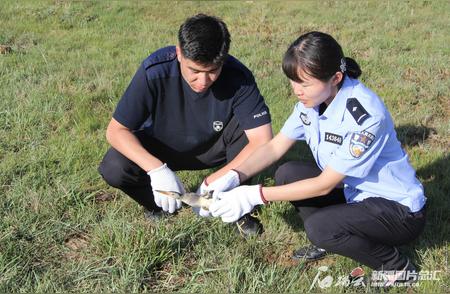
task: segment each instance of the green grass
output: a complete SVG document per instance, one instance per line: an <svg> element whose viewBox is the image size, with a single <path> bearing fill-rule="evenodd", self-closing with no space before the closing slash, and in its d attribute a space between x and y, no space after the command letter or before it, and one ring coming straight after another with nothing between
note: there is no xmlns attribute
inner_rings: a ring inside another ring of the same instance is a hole
<svg viewBox="0 0 450 294"><path fill-rule="evenodd" d="M424 281L413 292L449 292L448 256L450 233L449 205L450 183L449 151L450 141L450 37L448 1L341 1L261 2L257 1L225 2L75 1L9 1L2 1L0 12L0 44L12 46L12 53L0 55L0 292L178 291L183 292L301 292L308 291L320 265L330 266L328 273L336 279L358 265L345 257L333 256L314 264L293 263L288 257L292 249L308 243L301 224L288 204L277 203L263 209L260 216L266 231L260 238L245 240L234 234L232 228L214 219L198 219L186 208L175 218L151 224L144 221L141 209L125 195L105 184L95 170L108 146L105 137L105 129L116 104L141 61L155 49L175 43L178 28L185 18L199 12L218 15L226 21L232 35L231 52L252 70L272 112L274 131L278 132L296 101L280 68L281 58L288 45L301 33L311 30L322 30L336 37L348 55L356 59L363 69L362 81L382 97L394 118L399 136L425 188L428 199L428 221L425 231L415 243L404 248L423 270L440 270L439 281ZM195 189L207 171L179 173L188 188ZM303 143L282 160L297 158L312 159ZM273 184L273 168L258 177L255 181ZM316 286L314 292L340 292L349 290L339 286L321 289Z"/></svg>

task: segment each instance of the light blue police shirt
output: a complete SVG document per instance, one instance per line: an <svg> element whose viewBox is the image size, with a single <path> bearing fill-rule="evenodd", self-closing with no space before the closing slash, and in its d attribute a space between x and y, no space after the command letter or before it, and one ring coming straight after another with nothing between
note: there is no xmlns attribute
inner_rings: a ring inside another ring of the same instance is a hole
<svg viewBox="0 0 450 294"><path fill-rule="evenodd" d="M334 170L346 176L344 180L344 192L347 203L358 202L369 197L381 197L397 202L410 208L411 212L418 212L424 205L426 200L422 186L415 176L415 171L408 161L408 157L397 138L392 119L379 97L357 80L346 77L342 87L322 115L319 115L319 106L312 108L306 108L300 102L295 105L293 112L285 123L281 131L287 137L296 140L306 140L320 169L330 166Z"/></svg>

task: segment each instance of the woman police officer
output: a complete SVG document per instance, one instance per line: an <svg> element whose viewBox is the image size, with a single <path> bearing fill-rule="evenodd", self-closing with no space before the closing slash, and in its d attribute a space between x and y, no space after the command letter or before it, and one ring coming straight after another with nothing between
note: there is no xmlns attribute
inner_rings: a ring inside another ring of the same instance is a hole
<svg viewBox="0 0 450 294"><path fill-rule="evenodd" d="M420 234L425 224L424 207L426 199L423 190L396 135L391 117L380 98L357 80L361 73L359 66L353 59L344 57L341 47L330 35L319 32L308 32L291 44L284 56L282 68L289 79L293 90L299 101L278 135L259 149L235 170L230 171L220 179L228 192L215 192L217 199L210 207L211 214L231 223L252 210L254 206L273 201L289 200L295 207L303 221L308 238L316 247L305 248L293 253L311 259L319 258L326 251L349 257L376 270L397 271L414 270L414 266L395 247L410 242ZM275 176L276 187L264 187L260 185L235 187L241 182L264 169L282 157L297 140L306 140L318 165L314 166L299 162L288 162L278 169ZM390 276L393 281L399 276Z"/></svg>

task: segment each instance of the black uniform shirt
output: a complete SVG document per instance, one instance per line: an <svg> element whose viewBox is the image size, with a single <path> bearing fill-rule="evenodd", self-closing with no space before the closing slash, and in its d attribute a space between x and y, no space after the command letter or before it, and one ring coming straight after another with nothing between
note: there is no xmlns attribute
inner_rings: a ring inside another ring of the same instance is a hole
<svg viewBox="0 0 450 294"><path fill-rule="evenodd" d="M225 62L218 79L203 93L195 93L182 77L174 46L169 46L158 50L144 60L118 104L113 116L121 124L132 130L145 129L148 134L167 146L179 152L190 152L209 144L219 137L223 129L234 115L237 119L240 126L245 130L254 128L271 122L269 110L257 87L252 73L234 57L229 56Z"/></svg>

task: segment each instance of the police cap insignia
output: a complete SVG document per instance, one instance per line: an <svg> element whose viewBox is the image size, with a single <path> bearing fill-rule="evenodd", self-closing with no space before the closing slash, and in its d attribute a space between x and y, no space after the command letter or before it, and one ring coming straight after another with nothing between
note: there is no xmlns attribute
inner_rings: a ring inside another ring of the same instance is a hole
<svg viewBox="0 0 450 294"><path fill-rule="evenodd" d="M357 123L358 125L362 125L363 122L370 117L370 115L359 102L356 98L349 98L347 101L347 108L350 113L353 117Z"/></svg>
<svg viewBox="0 0 450 294"><path fill-rule="evenodd" d="M350 141L349 150L351 155L356 158L360 158L372 144L376 136L371 133L366 131L362 131L362 132L353 133Z"/></svg>
<svg viewBox="0 0 450 294"><path fill-rule="evenodd" d="M306 113L301 112L300 114L300 118L302 121L304 125L310 125L311 123L311 122L309 118Z"/></svg>

